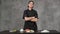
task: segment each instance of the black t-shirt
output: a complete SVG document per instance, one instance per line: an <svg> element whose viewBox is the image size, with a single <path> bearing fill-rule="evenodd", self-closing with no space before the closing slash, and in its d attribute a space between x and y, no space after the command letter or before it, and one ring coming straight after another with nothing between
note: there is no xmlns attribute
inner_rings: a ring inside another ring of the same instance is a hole
<svg viewBox="0 0 60 34"><path fill-rule="evenodd" d="M33 17L38 18L38 16L37 11L33 9L31 10L28 9L24 11L23 18L24 20L24 17Z"/></svg>
<svg viewBox="0 0 60 34"><path fill-rule="evenodd" d="M38 18L38 16L37 11L33 9L31 10L28 9L24 11L23 16L23 20L24 18L25 17L33 17ZM25 21L24 27L24 31L26 29L31 29L35 31L37 30L37 27L36 22L29 21Z"/></svg>

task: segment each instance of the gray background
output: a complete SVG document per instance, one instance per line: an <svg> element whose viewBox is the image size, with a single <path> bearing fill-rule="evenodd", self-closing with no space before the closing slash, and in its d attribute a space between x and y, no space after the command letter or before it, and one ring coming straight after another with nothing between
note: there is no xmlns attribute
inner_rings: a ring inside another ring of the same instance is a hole
<svg viewBox="0 0 60 34"><path fill-rule="evenodd" d="M22 28L23 28L24 24L24 20L22 18L24 10L27 9L27 5L29 0L0 0L0 31L7 30L17 29L18 30ZM37 10L39 18L38 23L37 21L38 30L46 29L51 30L56 30L60 32L60 0L33 0L35 3L34 9Z"/></svg>

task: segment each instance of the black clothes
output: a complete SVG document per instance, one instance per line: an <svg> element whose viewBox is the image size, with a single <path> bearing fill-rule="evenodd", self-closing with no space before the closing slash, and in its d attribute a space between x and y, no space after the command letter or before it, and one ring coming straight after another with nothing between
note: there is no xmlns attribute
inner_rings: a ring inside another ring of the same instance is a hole
<svg viewBox="0 0 60 34"><path fill-rule="evenodd" d="M30 29L36 31L37 31L37 27L36 22L29 21L25 21L24 27L24 31L26 29ZM32 10L27 9L27 10L24 11L23 18L24 20L24 17L33 17L34 15L35 18L39 18L38 17L37 11L32 9Z"/></svg>

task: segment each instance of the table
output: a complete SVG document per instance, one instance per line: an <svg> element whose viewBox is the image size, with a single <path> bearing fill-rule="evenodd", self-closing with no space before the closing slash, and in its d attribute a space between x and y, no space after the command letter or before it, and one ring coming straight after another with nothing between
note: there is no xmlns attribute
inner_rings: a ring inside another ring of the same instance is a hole
<svg viewBox="0 0 60 34"><path fill-rule="evenodd" d="M15 32L9 32L9 30L4 30L6 31L1 31L0 34L28 34L28 33L20 33L20 31L18 30ZM49 30L50 32L48 33L60 33L58 31L54 30ZM42 30L40 30L34 33L33 34L38 34L36 33L40 34ZM29 34L32 34L30 33Z"/></svg>

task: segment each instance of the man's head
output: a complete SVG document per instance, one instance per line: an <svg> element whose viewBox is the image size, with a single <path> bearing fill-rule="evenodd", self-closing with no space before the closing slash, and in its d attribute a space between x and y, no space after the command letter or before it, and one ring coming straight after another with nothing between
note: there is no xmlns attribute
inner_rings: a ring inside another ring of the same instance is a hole
<svg viewBox="0 0 60 34"><path fill-rule="evenodd" d="M34 6L34 1L29 1L28 3L28 7L31 8L35 7Z"/></svg>

